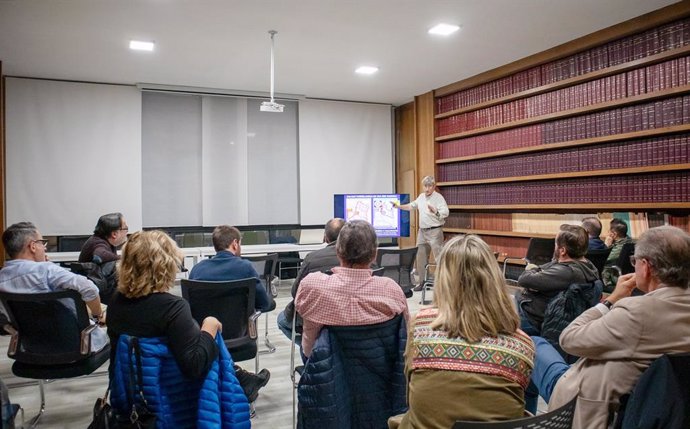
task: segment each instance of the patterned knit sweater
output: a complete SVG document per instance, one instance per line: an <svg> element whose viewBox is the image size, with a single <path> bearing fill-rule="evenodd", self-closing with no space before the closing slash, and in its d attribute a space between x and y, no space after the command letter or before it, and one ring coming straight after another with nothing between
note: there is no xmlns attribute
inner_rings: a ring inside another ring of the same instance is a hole
<svg viewBox="0 0 690 429"><path fill-rule="evenodd" d="M501 334L496 337L485 336L478 342L472 343L462 338L449 338L446 332L431 329L430 325L438 315L438 310L434 308L427 308L419 311L415 319L413 330L412 361L412 369L432 369L470 372L498 376L517 383L525 389L529 382L534 360L535 351L532 339L519 329L514 335L505 335Z"/></svg>

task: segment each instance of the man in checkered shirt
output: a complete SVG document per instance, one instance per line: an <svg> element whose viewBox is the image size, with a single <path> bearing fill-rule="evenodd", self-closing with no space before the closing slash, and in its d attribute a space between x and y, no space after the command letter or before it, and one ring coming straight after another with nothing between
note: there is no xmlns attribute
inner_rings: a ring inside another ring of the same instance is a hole
<svg viewBox="0 0 690 429"><path fill-rule="evenodd" d="M410 318L406 299L401 287L392 278L373 276L369 266L375 260L377 248L376 235L373 227L366 221L357 220L346 223L341 230L336 243L336 252L341 266L333 268L333 274L317 273L310 274L303 279L295 299L296 310L303 318L302 352L307 357L311 356L312 348L323 326L344 326L367 325L382 323L402 313L406 321Z"/></svg>

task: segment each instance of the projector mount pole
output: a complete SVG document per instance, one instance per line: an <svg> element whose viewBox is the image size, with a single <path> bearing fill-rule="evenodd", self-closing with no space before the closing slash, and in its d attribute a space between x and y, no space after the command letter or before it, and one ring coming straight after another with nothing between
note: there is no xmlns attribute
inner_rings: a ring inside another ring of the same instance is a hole
<svg viewBox="0 0 690 429"><path fill-rule="evenodd" d="M274 103L274 46L274 37L278 32L274 30L270 30L269 32L271 40L271 47L270 70L270 91L271 103Z"/></svg>

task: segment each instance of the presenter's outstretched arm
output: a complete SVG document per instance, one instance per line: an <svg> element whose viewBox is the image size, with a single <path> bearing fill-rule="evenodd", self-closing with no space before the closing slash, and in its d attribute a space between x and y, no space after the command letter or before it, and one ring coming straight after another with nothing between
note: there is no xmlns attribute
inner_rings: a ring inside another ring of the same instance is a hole
<svg viewBox="0 0 690 429"><path fill-rule="evenodd" d="M395 202L394 201L393 206L401 210L409 211L413 209L411 205L412 204L401 204L397 202Z"/></svg>

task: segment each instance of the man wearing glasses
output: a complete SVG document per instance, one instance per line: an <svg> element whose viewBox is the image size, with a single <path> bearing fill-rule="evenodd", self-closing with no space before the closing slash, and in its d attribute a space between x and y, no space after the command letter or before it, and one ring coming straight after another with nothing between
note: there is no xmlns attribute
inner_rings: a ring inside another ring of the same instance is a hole
<svg viewBox="0 0 690 429"><path fill-rule="evenodd" d="M128 227L126 221L121 213L109 213L100 217L94 230L94 234L84 243L79 256L79 262L95 262L100 264L118 260L120 258L117 252L117 248L123 244L127 240Z"/></svg>
<svg viewBox="0 0 690 429"><path fill-rule="evenodd" d="M2 235L2 241L6 251L11 260L5 262L5 266L0 271L0 291L12 293L40 293L64 290L73 290L78 291L96 322L104 323L105 319L96 285L85 277L77 275L47 260L46 253L47 240L43 239L41 234L32 222L21 222L12 225L5 230ZM91 332L91 345L92 351L101 350L108 342L105 330L98 328Z"/></svg>
<svg viewBox="0 0 690 429"><path fill-rule="evenodd" d="M533 337L536 348L535 366L532 375L532 384L527 390L526 399L535 386L552 411L578 395L573 428L605 428L610 412L617 410L620 396L631 391L642 373L656 359L665 354L690 353L690 264L690 234L671 225L649 229L639 238L632 261L636 272L619 277L615 288L605 301L585 311L564 330L560 337L560 346L568 353L581 358L571 366L567 365L559 353L543 338ZM635 287L646 294L630 297ZM662 421L657 427L672 427ZM665 416L664 410L653 416ZM657 382L663 385L667 382L662 379Z"/></svg>

